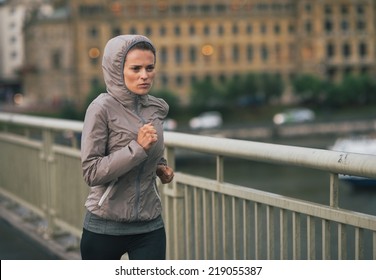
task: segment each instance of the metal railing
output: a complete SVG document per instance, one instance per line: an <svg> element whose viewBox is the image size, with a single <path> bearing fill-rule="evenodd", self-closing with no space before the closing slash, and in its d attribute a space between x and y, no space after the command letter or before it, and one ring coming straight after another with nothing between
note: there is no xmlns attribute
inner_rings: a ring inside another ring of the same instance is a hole
<svg viewBox="0 0 376 280"><path fill-rule="evenodd" d="M170 166L174 167L177 154L183 149L189 152L197 152L216 156L216 172L214 179L183 173L177 171L173 182L167 185L160 185L164 208L164 217L168 242L167 255L169 259L376 259L376 216L339 208L339 181L338 174L345 174L376 178L376 157L374 156L240 140L193 135L165 131L166 156ZM13 114L0 113L0 125L4 128L0 134L0 194L22 205L48 222L46 230L50 235L57 231L66 231L80 238L83 218L85 212L84 205L88 189L82 178L79 147L79 134L82 128L82 122L52 119ZM330 204L326 205L305 201L230 183L224 180L225 158L237 158L259 162L265 162L287 166L290 168L301 167L320 170L329 174Z"/></svg>

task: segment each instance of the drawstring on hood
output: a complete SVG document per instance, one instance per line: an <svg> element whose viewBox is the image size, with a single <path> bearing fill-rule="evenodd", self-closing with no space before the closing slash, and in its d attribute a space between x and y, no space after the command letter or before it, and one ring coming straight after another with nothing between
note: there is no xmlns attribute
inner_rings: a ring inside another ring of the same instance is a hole
<svg viewBox="0 0 376 280"><path fill-rule="evenodd" d="M130 49L136 44L140 42L148 43L152 48L155 57L155 48L151 41L147 37L140 35L120 35L109 40L105 47L103 56L102 65L104 79L108 93L120 102L125 106L135 99L136 95L128 89L124 82L124 75L123 73L125 58ZM148 95L139 95L139 99L142 105L147 106L148 104Z"/></svg>

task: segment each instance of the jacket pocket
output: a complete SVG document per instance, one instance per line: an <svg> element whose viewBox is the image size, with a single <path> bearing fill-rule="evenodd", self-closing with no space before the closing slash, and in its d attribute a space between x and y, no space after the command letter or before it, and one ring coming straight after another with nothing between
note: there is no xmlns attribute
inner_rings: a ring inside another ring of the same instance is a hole
<svg viewBox="0 0 376 280"><path fill-rule="evenodd" d="M98 203L99 208L100 207L102 206L104 201L107 197L114 186L118 179L116 179L112 181L109 186L108 186L103 194L100 199Z"/></svg>

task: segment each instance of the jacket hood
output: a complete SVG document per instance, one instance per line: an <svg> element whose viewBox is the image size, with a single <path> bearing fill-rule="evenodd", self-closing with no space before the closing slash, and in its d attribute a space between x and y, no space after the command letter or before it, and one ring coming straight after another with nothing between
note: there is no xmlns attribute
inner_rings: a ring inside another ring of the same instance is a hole
<svg viewBox="0 0 376 280"><path fill-rule="evenodd" d="M146 42L150 44L155 51L155 48L151 41L146 37L141 35L120 35L109 40L105 47L103 56L102 65L104 79L108 93L124 105L126 105L135 98L136 95L127 88L124 82L123 71L125 58L129 50L136 44L140 42ZM142 104L146 105L148 102L148 95L139 95Z"/></svg>

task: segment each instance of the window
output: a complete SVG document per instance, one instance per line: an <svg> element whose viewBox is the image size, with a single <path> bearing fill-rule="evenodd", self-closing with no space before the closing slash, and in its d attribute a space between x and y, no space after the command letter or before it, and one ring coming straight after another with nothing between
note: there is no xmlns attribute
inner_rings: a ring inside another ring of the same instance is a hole
<svg viewBox="0 0 376 280"><path fill-rule="evenodd" d="M295 26L293 24L289 24L288 29L289 34L294 34L295 32Z"/></svg>
<svg viewBox="0 0 376 280"><path fill-rule="evenodd" d="M232 50L232 59L234 62L238 62L239 60L239 46L236 44L234 44Z"/></svg>
<svg viewBox="0 0 376 280"><path fill-rule="evenodd" d="M88 34L89 32L89 36L93 38L96 38L99 34L97 27L94 27L94 26L90 28Z"/></svg>
<svg viewBox="0 0 376 280"><path fill-rule="evenodd" d="M227 6L224 4L217 4L215 7L217 12L219 13L223 13L227 11L226 10Z"/></svg>
<svg viewBox="0 0 376 280"><path fill-rule="evenodd" d="M180 46L176 46L175 49L175 63L177 64L181 64L182 60L182 50Z"/></svg>
<svg viewBox="0 0 376 280"><path fill-rule="evenodd" d="M167 33L166 27L163 25L161 27L160 25L159 33L161 36L165 36Z"/></svg>
<svg viewBox="0 0 376 280"><path fill-rule="evenodd" d="M189 53L189 59L191 63L195 63L197 59L197 48L194 46L190 46Z"/></svg>
<svg viewBox="0 0 376 280"><path fill-rule="evenodd" d="M281 29L279 24L275 24L274 27L274 33L276 34L280 34L281 33Z"/></svg>
<svg viewBox="0 0 376 280"><path fill-rule="evenodd" d="M267 30L267 28L265 24L261 24L260 29L260 33L265 34L266 34Z"/></svg>
<svg viewBox="0 0 376 280"><path fill-rule="evenodd" d="M330 44L327 44L326 49L326 54L328 58L331 58L335 56L335 49L333 44L332 43L328 43Z"/></svg>
<svg viewBox="0 0 376 280"><path fill-rule="evenodd" d="M201 12L205 14L210 13L211 9L211 5L207 4L202 4L200 8Z"/></svg>
<svg viewBox="0 0 376 280"><path fill-rule="evenodd" d="M194 74L192 74L190 78L191 84L195 84L198 80L197 76Z"/></svg>
<svg viewBox="0 0 376 280"><path fill-rule="evenodd" d="M249 44L247 47L247 61L250 62L253 60L254 55L254 51L253 46Z"/></svg>
<svg viewBox="0 0 376 280"><path fill-rule="evenodd" d="M363 42L359 44L359 56L363 58L367 56L367 44Z"/></svg>
<svg viewBox="0 0 376 280"><path fill-rule="evenodd" d="M342 20L341 23L341 30L345 32L349 30L349 22L346 20Z"/></svg>
<svg viewBox="0 0 376 280"><path fill-rule="evenodd" d="M333 30L333 24L331 20L325 20L324 24L324 28L327 33L332 32Z"/></svg>
<svg viewBox="0 0 376 280"><path fill-rule="evenodd" d="M168 85L168 76L167 78L166 74L161 74L161 81L162 87L167 87Z"/></svg>
<svg viewBox="0 0 376 280"><path fill-rule="evenodd" d="M235 24L233 24L232 29L232 33L233 35L237 35L239 30L238 31L238 26L235 22Z"/></svg>
<svg viewBox="0 0 376 280"><path fill-rule="evenodd" d="M99 86L99 79L97 77L93 77L90 82L92 88L95 88Z"/></svg>
<svg viewBox="0 0 376 280"><path fill-rule="evenodd" d="M343 43L342 52L344 57L347 58L351 56L351 48L350 44L346 43L344 45Z"/></svg>
<svg viewBox="0 0 376 280"><path fill-rule="evenodd" d="M353 68L351 67L346 67L344 70L345 76L351 75L353 72Z"/></svg>
<svg viewBox="0 0 376 280"><path fill-rule="evenodd" d="M246 33L248 34L252 34L253 30L253 28L251 24L247 24L246 29Z"/></svg>
<svg viewBox="0 0 376 280"><path fill-rule="evenodd" d="M205 34L203 35L210 35L210 27L206 24L204 27L203 33Z"/></svg>
<svg viewBox="0 0 376 280"><path fill-rule="evenodd" d="M197 12L197 6L193 4L188 4L187 6L187 10L189 14L192 14Z"/></svg>
<svg viewBox="0 0 376 280"><path fill-rule="evenodd" d="M112 29L112 33L113 37L117 36L122 34L121 28L119 27L115 27Z"/></svg>
<svg viewBox="0 0 376 280"><path fill-rule="evenodd" d="M360 31L365 31L366 29L366 22L363 20L358 20L357 25L357 30Z"/></svg>
<svg viewBox="0 0 376 280"><path fill-rule="evenodd" d="M337 69L333 67L329 67L327 70L327 75L330 80L333 80L337 74Z"/></svg>
<svg viewBox="0 0 376 280"><path fill-rule="evenodd" d="M221 23L218 27L218 35L221 36L224 34L224 28L222 24Z"/></svg>
<svg viewBox="0 0 376 280"><path fill-rule="evenodd" d="M312 9L312 7L310 3L307 3L305 6L305 10L307 13L311 13Z"/></svg>
<svg viewBox="0 0 376 280"><path fill-rule="evenodd" d="M132 26L130 29L130 34L138 34L136 27Z"/></svg>
<svg viewBox="0 0 376 280"><path fill-rule="evenodd" d="M177 75L176 77L176 81L175 82L177 86L181 86L183 83L183 77L181 75Z"/></svg>
<svg viewBox="0 0 376 280"><path fill-rule="evenodd" d="M219 45L218 48L218 61L221 63L225 62L226 59L224 46L223 45Z"/></svg>
<svg viewBox="0 0 376 280"><path fill-rule="evenodd" d="M261 57L262 61L266 62L268 60L268 56L269 56L268 50L266 45L262 45L260 50L261 52Z"/></svg>
<svg viewBox="0 0 376 280"><path fill-rule="evenodd" d="M190 36L195 35L196 31L195 27L192 23L192 25L190 25L189 30L189 34L192 35Z"/></svg>
<svg viewBox="0 0 376 280"><path fill-rule="evenodd" d="M218 77L218 79L221 84L225 84L227 80L226 77L226 75L222 73L222 75L221 73Z"/></svg>
<svg viewBox="0 0 376 280"><path fill-rule="evenodd" d="M368 67L364 66L365 67L361 67L360 72L362 75L366 75L369 74L369 70Z"/></svg>
<svg viewBox="0 0 376 280"><path fill-rule="evenodd" d="M12 44L16 43L17 39L15 36L11 36L10 41L11 45Z"/></svg>
<svg viewBox="0 0 376 280"><path fill-rule="evenodd" d="M179 14L181 13L183 9L181 5L172 5L171 10L174 12L172 13Z"/></svg>
<svg viewBox="0 0 376 280"><path fill-rule="evenodd" d="M288 58L291 59L295 59L296 57L297 51L296 46L297 45L292 43L288 45Z"/></svg>
<svg viewBox="0 0 376 280"><path fill-rule="evenodd" d="M312 25L311 21L306 21L305 24L305 30L306 34L311 34L312 32Z"/></svg>
<svg viewBox="0 0 376 280"><path fill-rule="evenodd" d="M145 29L145 35L147 36L151 36L152 32L152 28L150 26L146 26Z"/></svg>
<svg viewBox="0 0 376 280"><path fill-rule="evenodd" d="M357 12L359 15L363 15L365 13L364 6L362 5L357 5Z"/></svg>
<svg viewBox="0 0 376 280"><path fill-rule="evenodd" d="M328 15L332 14L332 6L330 5L325 5L324 10L325 14Z"/></svg>
<svg viewBox="0 0 376 280"><path fill-rule="evenodd" d="M342 15L346 15L349 14L349 7L346 5L342 5L341 7L341 11Z"/></svg>
<svg viewBox="0 0 376 280"><path fill-rule="evenodd" d="M176 25L174 28L174 32L175 36L180 36L181 34L181 30L180 25Z"/></svg>
<svg viewBox="0 0 376 280"><path fill-rule="evenodd" d="M279 62L281 61L282 57L281 47L279 43L278 42L275 46L275 49L276 61Z"/></svg>
<svg viewBox="0 0 376 280"><path fill-rule="evenodd" d="M61 52L59 50L55 50L54 52L53 50L52 56L52 60L51 58L52 64L52 68L55 69L60 69L62 65L61 64Z"/></svg>
<svg viewBox="0 0 376 280"><path fill-rule="evenodd" d="M165 47L161 47L160 54L160 59L162 64L166 64L168 60L168 55L167 48Z"/></svg>

